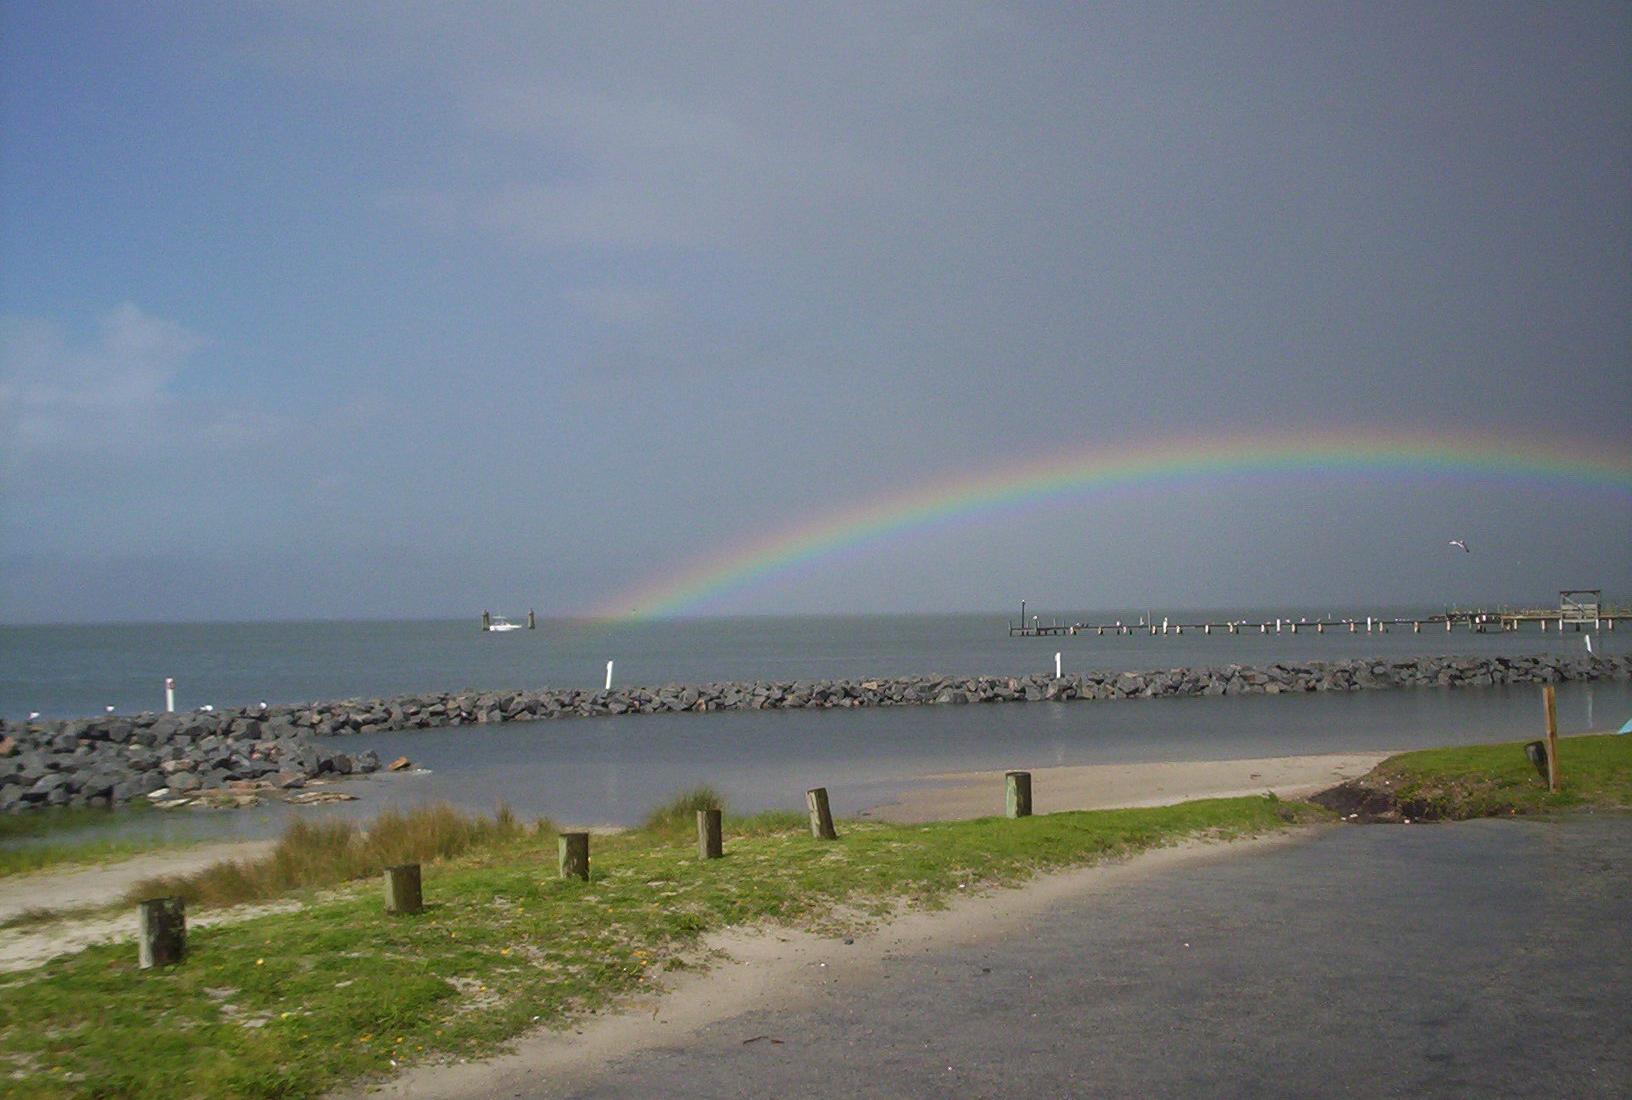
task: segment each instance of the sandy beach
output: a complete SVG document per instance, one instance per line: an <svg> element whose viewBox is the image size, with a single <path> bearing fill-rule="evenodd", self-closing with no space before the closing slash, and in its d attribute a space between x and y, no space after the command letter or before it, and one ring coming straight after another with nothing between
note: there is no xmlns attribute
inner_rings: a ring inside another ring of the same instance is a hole
<svg viewBox="0 0 1632 1100"><path fill-rule="evenodd" d="M1283 798L1301 798L1368 772L1392 752L1376 752L1256 758L1218 761L1187 761L1032 768L1033 806L1036 814L1077 810L1164 805L1193 799L1243 796L1272 792ZM1004 813L1004 775L1003 771L943 773L926 777L933 784L871 811L867 816L905 823L973 818Z"/></svg>

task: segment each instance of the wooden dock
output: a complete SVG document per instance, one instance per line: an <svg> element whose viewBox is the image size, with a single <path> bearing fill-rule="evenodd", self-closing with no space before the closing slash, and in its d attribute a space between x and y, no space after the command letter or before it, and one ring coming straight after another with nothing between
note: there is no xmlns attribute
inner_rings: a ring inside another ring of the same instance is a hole
<svg viewBox="0 0 1632 1100"><path fill-rule="evenodd" d="M1036 615L1027 622L1023 601L1020 623L1008 622L1010 637L1075 636L1085 634L1104 636L1211 634L1328 633L1381 633L1408 628L1416 634L1426 631L1486 633L1515 632L1532 625L1542 632L1615 631L1617 621L1632 616L1632 609L1602 607L1595 592L1565 592L1559 608L1538 609L1452 610L1439 614L1411 618L1368 616L1316 619L1235 620L1183 622L1151 616L1135 622L1063 622L1056 617L1045 623ZM1593 599L1570 599L1589 596Z"/></svg>

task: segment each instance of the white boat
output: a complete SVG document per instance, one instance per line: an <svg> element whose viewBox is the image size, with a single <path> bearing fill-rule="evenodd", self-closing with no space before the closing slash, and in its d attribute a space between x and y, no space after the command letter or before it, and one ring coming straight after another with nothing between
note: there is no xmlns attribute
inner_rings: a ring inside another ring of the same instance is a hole
<svg viewBox="0 0 1632 1100"><path fill-rule="evenodd" d="M501 616L491 616L490 624L487 629L493 632L501 632L512 631L522 629L520 624L513 623Z"/></svg>

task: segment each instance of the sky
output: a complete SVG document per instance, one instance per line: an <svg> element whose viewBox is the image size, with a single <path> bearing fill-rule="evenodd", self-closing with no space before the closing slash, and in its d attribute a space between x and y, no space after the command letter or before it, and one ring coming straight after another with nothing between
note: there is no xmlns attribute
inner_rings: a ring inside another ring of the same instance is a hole
<svg viewBox="0 0 1632 1100"><path fill-rule="evenodd" d="M1581 586L1632 597L1632 9L1621 3L663 4L0 3L0 622L370 618L590 613L857 506L1077 452L1158 454L1206 438L1471 437L1488 449L1569 447L1619 471L1619 482L1334 472L1213 478L1042 498L1023 510L974 510L715 589L679 614L734 614L1158 606L1523 602Z"/></svg>

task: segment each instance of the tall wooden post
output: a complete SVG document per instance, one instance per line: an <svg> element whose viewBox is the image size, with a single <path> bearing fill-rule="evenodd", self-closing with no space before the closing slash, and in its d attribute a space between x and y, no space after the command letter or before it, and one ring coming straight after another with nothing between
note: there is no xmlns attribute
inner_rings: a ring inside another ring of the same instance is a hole
<svg viewBox="0 0 1632 1100"><path fill-rule="evenodd" d="M406 915L421 912L423 908L422 895L421 866L416 863L389 867L384 872L385 907L387 913Z"/></svg>
<svg viewBox="0 0 1632 1100"><path fill-rule="evenodd" d="M1032 815L1032 790L1030 773L1022 771L1009 771L1005 773L1006 783L1006 816L1013 819Z"/></svg>
<svg viewBox="0 0 1632 1100"><path fill-rule="evenodd" d="M837 838L829 806L828 794L825 788L815 788L806 791L807 805L812 836L819 839L833 840Z"/></svg>
<svg viewBox="0 0 1632 1100"><path fill-rule="evenodd" d="M590 875L589 834L584 832L558 834L558 851L559 873L562 878L576 878L587 881Z"/></svg>
<svg viewBox="0 0 1632 1100"><path fill-rule="evenodd" d="M1543 692L1546 722L1548 766L1548 782L1550 792L1557 792L1559 780L1557 726L1555 692L1553 685L1544 685Z"/></svg>
<svg viewBox="0 0 1632 1100"><path fill-rule="evenodd" d="M530 609L528 613L527 626L528 630L536 630L536 617L534 609Z"/></svg>
<svg viewBox="0 0 1632 1100"><path fill-rule="evenodd" d="M481 628L484 632L491 630L491 616L488 610L483 610L481 618Z"/></svg>
<svg viewBox="0 0 1632 1100"><path fill-rule="evenodd" d="M696 815L698 831L698 857L704 860L721 858L723 853L722 838L722 811L716 808L698 810Z"/></svg>
<svg viewBox="0 0 1632 1100"><path fill-rule="evenodd" d="M179 897L147 899L139 903L138 921L139 927L139 968L147 969L179 963L184 956L186 932L184 899Z"/></svg>

